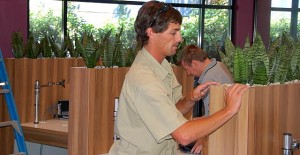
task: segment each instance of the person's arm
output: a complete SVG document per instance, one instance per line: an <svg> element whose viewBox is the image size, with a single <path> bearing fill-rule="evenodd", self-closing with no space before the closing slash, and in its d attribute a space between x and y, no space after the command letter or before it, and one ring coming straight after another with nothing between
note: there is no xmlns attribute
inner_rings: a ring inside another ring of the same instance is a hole
<svg viewBox="0 0 300 155"><path fill-rule="evenodd" d="M214 85L219 84L216 82L207 82L198 86L181 99L176 103L176 108L183 114L185 114L191 110L195 103L195 102L200 100L208 91L210 85Z"/></svg>
<svg viewBox="0 0 300 155"><path fill-rule="evenodd" d="M210 116L205 118L193 120L188 121L171 133L172 137L178 142L183 145L188 145L188 144L208 135L214 131L225 123L233 116L237 113L240 107L242 100L242 96L244 93L248 88L248 86L239 84L234 84L233 86L229 87L226 91L226 107Z"/></svg>

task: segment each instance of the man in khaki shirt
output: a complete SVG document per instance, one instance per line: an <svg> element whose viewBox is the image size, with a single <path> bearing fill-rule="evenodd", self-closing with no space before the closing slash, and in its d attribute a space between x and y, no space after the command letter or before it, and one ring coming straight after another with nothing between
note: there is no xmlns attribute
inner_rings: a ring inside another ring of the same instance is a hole
<svg viewBox="0 0 300 155"><path fill-rule="evenodd" d="M176 78L170 65L165 58L167 56L175 55L178 44L183 40L180 33L180 26L182 21L182 17L180 13L170 5L160 2L154 1L149 1L142 6L138 13L135 23L136 38L139 44L143 47L138 53L130 69L125 78L120 96L116 122L116 133L120 139L114 143L110 150L109 154L114 155L171 155L176 154L177 142L186 145L212 132L229 120L234 114L238 112L241 102L242 94L247 90L247 86L237 84L229 88L226 93L227 93L226 107L220 111L209 117L203 119L191 120L186 120L182 115L186 113L193 107L194 103L207 93L209 85L216 84L215 82L208 82L198 86L186 96L182 96L182 88Z"/></svg>

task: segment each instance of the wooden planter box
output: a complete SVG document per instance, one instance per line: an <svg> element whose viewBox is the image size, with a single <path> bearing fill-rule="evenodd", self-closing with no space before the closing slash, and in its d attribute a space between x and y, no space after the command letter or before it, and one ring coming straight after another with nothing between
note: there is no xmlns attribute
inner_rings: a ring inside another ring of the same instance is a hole
<svg viewBox="0 0 300 155"><path fill-rule="evenodd" d="M66 99L70 100L71 110L69 129L69 154L97 154L104 153L108 151L113 141L113 123L114 97L119 96L120 91L125 75L129 68L119 68L91 69L83 68L84 64L82 59L70 59L5 59L6 67L12 87L17 107L21 122L32 122L34 119L34 84L37 79L42 84L46 84L49 82L57 82L65 79L66 87L56 86L42 88L40 92L40 119L47 109L61 99ZM294 139L300 140L300 124L298 120L300 117L299 109L300 111L300 83L278 85L251 87L249 91L245 96L239 113L226 124L215 132L210 135L207 147L208 155L282 155L281 151L283 140L283 133L288 132L292 134ZM0 145L0 152L3 154L11 154L13 149L13 135L12 128L0 128L0 139L1 143L6 145ZM224 106L223 99L224 86L215 86L211 88L211 114ZM193 88L193 78L187 76L181 67L173 67L175 73L179 82L184 86L183 89L184 94ZM3 96L0 99L0 121L5 121L9 120L6 106ZM300 150L294 152L295 155L300 155ZM51 118L51 114L45 117Z"/></svg>
<svg viewBox="0 0 300 155"><path fill-rule="evenodd" d="M300 140L300 121L299 123L300 115L300 83L294 83L292 84L286 84L267 86L259 86L251 87L243 98L243 102L239 112L228 122L209 136L208 145L208 155L282 155L283 139L283 133L291 133L293 138L293 139ZM211 88L210 112L213 113L217 111L225 106L223 102L224 98L224 86L215 86ZM294 155L300 155L300 150L294 151Z"/></svg>
<svg viewBox="0 0 300 155"><path fill-rule="evenodd" d="M107 153L113 143L114 121L113 122L114 102L115 97L119 97L124 78L129 68L116 68L94 69L90 69L79 67L71 68L70 81L70 110L69 127L68 154L77 155L90 154L90 155ZM184 70L176 66L173 69L178 80L183 86L183 93L185 93L193 88L193 77L188 77Z"/></svg>

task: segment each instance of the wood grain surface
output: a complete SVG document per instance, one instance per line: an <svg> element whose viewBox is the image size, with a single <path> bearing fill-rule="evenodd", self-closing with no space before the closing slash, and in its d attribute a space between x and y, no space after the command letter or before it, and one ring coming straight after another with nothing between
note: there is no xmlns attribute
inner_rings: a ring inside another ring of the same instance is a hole
<svg viewBox="0 0 300 155"><path fill-rule="evenodd" d="M299 111L300 109L300 83L292 83L290 84L286 84L267 86L252 86L249 90L243 97L243 102L239 112L229 121L223 126L209 136L208 145L208 155L282 155L283 137L283 133L291 133L294 139L300 139L300 125L299 121L300 115ZM222 86L212 86L210 92L210 110L211 114L221 109L225 106L224 101L224 85ZM300 151L294 151L294 155L299 155Z"/></svg>

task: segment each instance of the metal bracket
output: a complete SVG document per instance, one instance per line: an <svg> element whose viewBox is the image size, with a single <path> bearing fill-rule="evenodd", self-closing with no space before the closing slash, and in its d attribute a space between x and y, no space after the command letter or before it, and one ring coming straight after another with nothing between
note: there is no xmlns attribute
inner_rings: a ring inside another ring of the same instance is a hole
<svg viewBox="0 0 300 155"><path fill-rule="evenodd" d="M17 121L7 121L5 122L0 122L0 127L12 126L21 136L22 134Z"/></svg>
<svg viewBox="0 0 300 155"><path fill-rule="evenodd" d="M8 93L10 91L8 89L0 89L0 95L1 94ZM6 85L6 82L0 82L0 88L1 88L1 87Z"/></svg>
<svg viewBox="0 0 300 155"><path fill-rule="evenodd" d="M295 140L293 140L292 143L292 149L294 150L298 150L299 148L299 141Z"/></svg>

